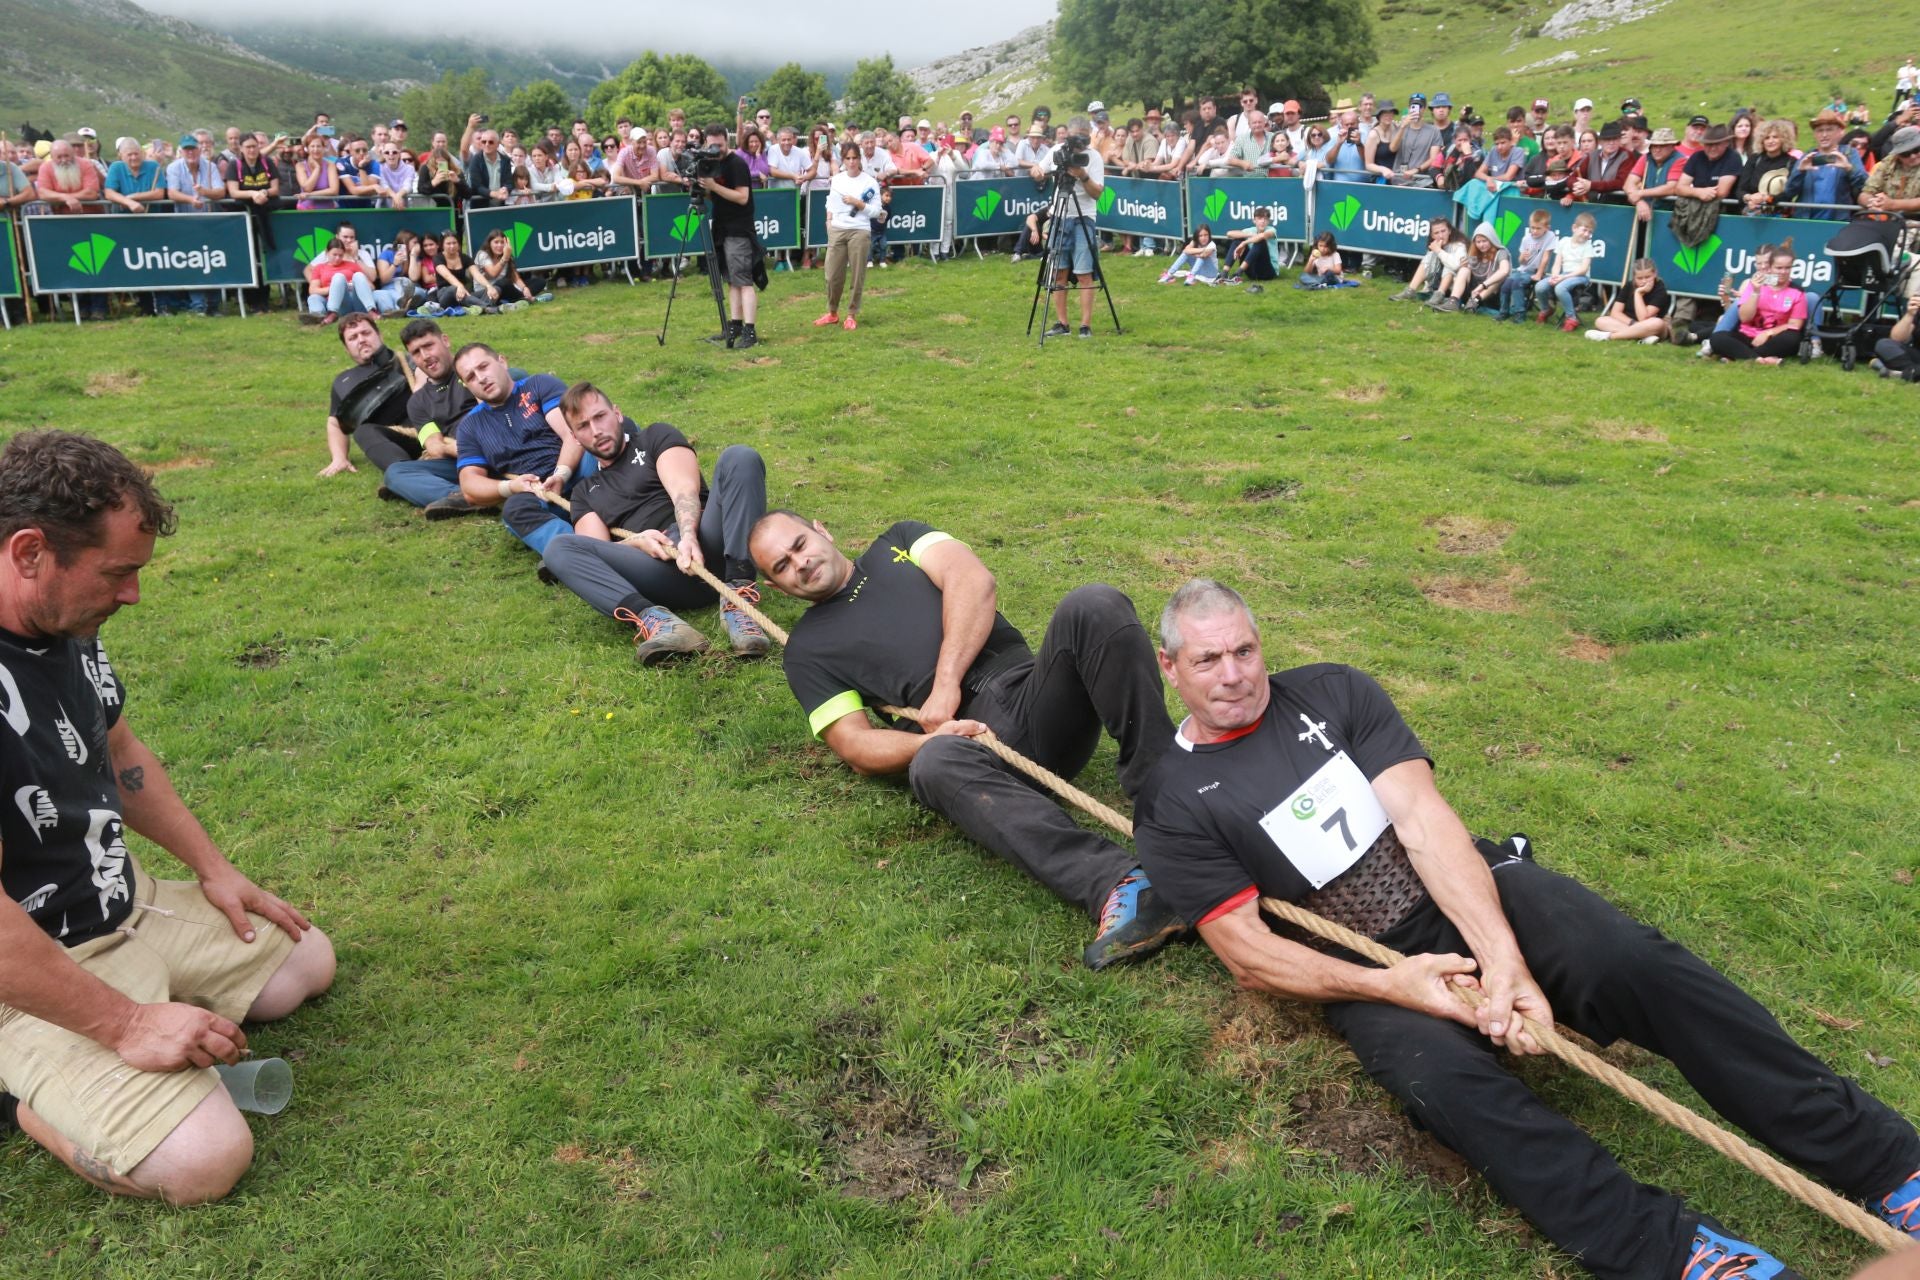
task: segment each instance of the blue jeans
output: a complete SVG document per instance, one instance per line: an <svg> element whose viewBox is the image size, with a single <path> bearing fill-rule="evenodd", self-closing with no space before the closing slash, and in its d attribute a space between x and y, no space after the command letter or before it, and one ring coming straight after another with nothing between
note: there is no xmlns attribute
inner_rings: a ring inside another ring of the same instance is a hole
<svg viewBox="0 0 1920 1280"><path fill-rule="evenodd" d="M308 310L316 314L331 312L342 315L350 311L369 311L377 309L375 290L365 275L334 276L324 298L309 294ZM350 296L358 304L351 308L346 305Z"/></svg>
<svg viewBox="0 0 1920 1280"><path fill-rule="evenodd" d="M1166 271L1164 278L1170 279L1178 272L1185 270L1189 271L1193 279L1211 280L1217 278L1219 271L1217 257L1200 258L1182 253Z"/></svg>
<svg viewBox="0 0 1920 1280"><path fill-rule="evenodd" d="M1568 277L1549 287L1544 280L1535 286L1534 298L1537 309L1544 313L1552 311L1553 297L1557 297L1560 306L1567 317L1577 317L1577 308L1574 297L1574 291L1588 284L1588 276L1581 275ZM1547 296L1550 288L1552 297Z"/></svg>
<svg viewBox="0 0 1920 1280"><path fill-rule="evenodd" d="M454 459L444 458L429 460L415 460L396 463L386 468L383 478L387 488L413 505L422 507L459 491L458 468Z"/></svg>
<svg viewBox="0 0 1920 1280"><path fill-rule="evenodd" d="M1527 299L1532 288L1533 278L1529 273L1514 271L1502 281L1499 293L1499 310L1501 314L1515 317L1523 315L1527 309Z"/></svg>

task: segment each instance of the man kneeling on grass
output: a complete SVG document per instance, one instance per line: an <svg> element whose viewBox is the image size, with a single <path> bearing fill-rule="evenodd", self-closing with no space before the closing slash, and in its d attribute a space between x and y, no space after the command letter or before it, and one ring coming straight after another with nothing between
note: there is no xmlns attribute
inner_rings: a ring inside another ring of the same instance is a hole
<svg viewBox="0 0 1920 1280"><path fill-rule="evenodd" d="M916 520L895 523L856 561L846 558L823 526L789 511L775 511L752 531L752 557L771 585L811 604L793 629L784 657L786 677L813 730L842 759L861 775L906 774L916 798L1061 897L1086 909L1099 926L1084 959L1094 969L1149 954L1185 928L1125 849L1091 831L972 737L989 728L1010 747L1069 779L1086 766L1104 729L1119 742L1118 781L1131 797L1173 737L1147 636L1126 596L1103 584L1070 591L1055 611L1038 656L997 609L995 577L965 544ZM868 709L886 705L920 709L921 722L870 722Z"/></svg>
<svg viewBox="0 0 1920 1280"><path fill-rule="evenodd" d="M1669 1058L1712 1107L1790 1162L1865 1201L1896 1227L1920 1239L1920 1136L1906 1120L1800 1048L1759 1004L1689 951L1534 861L1526 837L1476 842L1435 787L1431 759L1381 687L1354 668L1322 663L1269 675L1245 600L1219 583L1196 579L1175 593L1161 618L1159 664L1190 713L1144 788L1137 848L1155 881L1245 988L1324 1004L1328 1021L1348 1042L1369 1074L1559 1247L1609 1280L1795 1280L1796 1273L1667 1192L1632 1180L1594 1140L1554 1111L1497 1060L1496 1048L1541 1053L1520 1015L1548 1027L1558 1006L1569 1025L1604 1045L1622 1038ZM1371 967L1337 948L1308 948L1273 933L1258 911L1261 896L1295 902L1411 957L1390 970ZM1472 1010L1447 989L1477 986L1487 1000Z"/></svg>
<svg viewBox="0 0 1920 1280"><path fill-rule="evenodd" d="M717 593L691 571L693 565L721 564L720 578L750 603L757 603L756 572L748 551L749 534L766 509L765 467L758 452L739 444L722 450L715 462L711 494L704 483L693 447L678 429L663 422L640 428L590 382L569 387L559 406L572 432L600 467L580 481L573 498L574 529L549 541L542 559L548 573L607 616L636 625L636 660L647 666L708 649L708 640L670 610L713 604ZM728 600L720 613L734 654L749 657L764 654L770 641L760 626Z"/></svg>

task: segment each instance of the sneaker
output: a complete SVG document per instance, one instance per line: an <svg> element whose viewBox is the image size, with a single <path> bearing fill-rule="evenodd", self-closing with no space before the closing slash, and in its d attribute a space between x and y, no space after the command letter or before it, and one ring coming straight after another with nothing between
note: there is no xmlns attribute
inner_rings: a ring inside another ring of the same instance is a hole
<svg viewBox="0 0 1920 1280"><path fill-rule="evenodd" d="M1709 357L1713 354L1710 344L1702 343L1696 353L1697 358L1705 358Z"/></svg>
<svg viewBox="0 0 1920 1280"><path fill-rule="evenodd" d="M390 501L403 501L402 497L390 489L386 484L382 483L376 488L376 497L381 500Z"/></svg>
<svg viewBox="0 0 1920 1280"><path fill-rule="evenodd" d="M1092 336L1091 326L1081 325L1077 332L1077 337L1081 339L1090 339Z"/></svg>
<svg viewBox="0 0 1920 1280"><path fill-rule="evenodd" d="M1869 362L1869 366L1880 378L1885 379L1891 377L1891 371L1879 357L1872 357Z"/></svg>
<svg viewBox="0 0 1920 1280"><path fill-rule="evenodd" d="M430 301L421 305L417 310L419 315L431 318L441 316L446 309L436 302Z"/></svg>
<svg viewBox="0 0 1920 1280"><path fill-rule="evenodd" d="M1536 314L1536 322L1542 325L1549 324L1551 319L1552 311L1541 311Z"/></svg>
<svg viewBox="0 0 1920 1280"><path fill-rule="evenodd" d="M1758 1247L1713 1230L1704 1219L1698 1226L1679 1280L1806 1280L1800 1275Z"/></svg>
<svg viewBox="0 0 1920 1280"><path fill-rule="evenodd" d="M1605 342L1611 340L1607 332L1597 329L1590 329L1585 332L1584 337L1591 341Z"/></svg>
<svg viewBox="0 0 1920 1280"><path fill-rule="evenodd" d="M1458 313L1463 309L1458 299L1448 296L1436 304L1430 304L1435 311L1441 313Z"/></svg>
<svg viewBox="0 0 1920 1280"><path fill-rule="evenodd" d="M1408 286L1391 295L1388 300L1397 302L1412 301L1416 300L1418 295L1412 287Z"/></svg>
<svg viewBox="0 0 1920 1280"><path fill-rule="evenodd" d="M815 327L826 327L840 323L841 319L837 313L831 311L817 318L813 323Z"/></svg>
<svg viewBox="0 0 1920 1280"><path fill-rule="evenodd" d="M674 614L661 606L652 606L638 615L623 607L615 611L615 619L631 622L636 626L635 661L644 666L653 666L676 658L694 655L707 650L710 646L706 638Z"/></svg>
<svg viewBox="0 0 1920 1280"><path fill-rule="evenodd" d="M855 315L849 314L842 323L843 330L849 332L855 331L858 327L857 321Z"/></svg>
<svg viewBox="0 0 1920 1280"><path fill-rule="evenodd" d="M752 330L744 330L739 336L734 339L731 345L732 349L737 351L749 349L759 344L757 334Z"/></svg>
<svg viewBox="0 0 1920 1280"><path fill-rule="evenodd" d="M1170 283L1173 278L1173 272L1170 270L1162 273L1158 279L1158 283L1163 284Z"/></svg>
<svg viewBox="0 0 1920 1280"><path fill-rule="evenodd" d="M888 261L883 259L882 261L877 264L880 269L888 269L890 265Z"/></svg>
<svg viewBox="0 0 1920 1280"><path fill-rule="evenodd" d="M1897 1229L1920 1241L1920 1170L1916 1170L1901 1186L1871 1206L1881 1217Z"/></svg>
<svg viewBox="0 0 1920 1280"><path fill-rule="evenodd" d="M720 618L727 633L733 654L739 657L760 657L768 652L770 641L764 629L750 616L731 601L723 599ZM760 601L760 594L752 582L734 582L727 584L747 603L757 605Z"/></svg>
<svg viewBox="0 0 1920 1280"><path fill-rule="evenodd" d="M426 505L423 509L423 516L430 521L444 520L479 513L483 510L466 499L458 490L449 494Z"/></svg>
<svg viewBox="0 0 1920 1280"><path fill-rule="evenodd" d="M1054 337L1067 336L1070 332L1067 324L1056 322L1045 331L1045 336L1050 337Z"/></svg>
<svg viewBox="0 0 1920 1280"><path fill-rule="evenodd" d="M1660 344L1661 338L1657 335L1649 335L1639 340L1640 345L1651 346Z"/></svg>
<svg viewBox="0 0 1920 1280"><path fill-rule="evenodd" d="M319 321L319 325L328 326L336 324L339 318L338 313L331 311L326 311Z"/></svg>
<svg viewBox="0 0 1920 1280"><path fill-rule="evenodd" d="M555 295L551 292L543 292L532 297L532 301L538 303L551 303L554 299Z"/></svg>
<svg viewBox="0 0 1920 1280"><path fill-rule="evenodd" d="M1560 326L1561 331L1565 333L1573 333L1580 330L1580 323L1577 316L1568 315Z"/></svg>
<svg viewBox="0 0 1920 1280"><path fill-rule="evenodd" d="M542 584L550 586L559 585L561 581L543 561L537 569L537 578Z"/></svg>
<svg viewBox="0 0 1920 1280"><path fill-rule="evenodd" d="M1101 913L1097 936L1084 951L1083 960L1090 969L1099 970L1112 964L1142 958L1152 953L1186 929L1186 924L1151 886L1143 869L1136 867L1111 890Z"/></svg>

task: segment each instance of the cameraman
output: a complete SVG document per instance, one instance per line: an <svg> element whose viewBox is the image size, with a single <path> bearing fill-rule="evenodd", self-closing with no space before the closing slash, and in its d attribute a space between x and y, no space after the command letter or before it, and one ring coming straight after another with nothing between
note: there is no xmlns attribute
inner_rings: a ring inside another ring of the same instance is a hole
<svg viewBox="0 0 1920 1280"><path fill-rule="evenodd" d="M765 275L751 209L751 178L746 161L727 147L726 125L714 122L705 129L705 146L693 171L695 184L712 196L711 229L715 259L714 266L729 288L729 314L725 345L740 351L757 345L757 286L764 285Z"/></svg>
<svg viewBox="0 0 1920 1280"><path fill-rule="evenodd" d="M1054 231L1057 246L1054 258L1053 292L1057 321L1047 332L1047 336L1063 336L1069 333L1066 288L1069 271L1078 283L1081 321L1077 336L1084 339L1092 337L1093 279L1097 264L1096 204L1104 188L1104 167L1100 155L1091 148L1087 119L1075 116L1068 125L1069 139L1041 161L1044 173L1054 173L1056 163L1062 169L1056 176L1062 189L1060 221Z"/></svg>

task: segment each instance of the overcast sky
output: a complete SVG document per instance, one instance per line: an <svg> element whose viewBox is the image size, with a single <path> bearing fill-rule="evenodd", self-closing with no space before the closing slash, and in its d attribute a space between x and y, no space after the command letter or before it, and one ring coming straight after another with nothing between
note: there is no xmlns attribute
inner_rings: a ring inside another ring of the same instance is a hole
<svg viewBox="0 0 1920 1280"><path fill-rule="evenodd" d="M935 5L932 10L880 0L838 0L823 7L785 0L726 0L714 7L669 6L654 0L545 0L537 6L538 22L530 25L526 0L460 0L458 22L445 25L446 35L469 33L535 47L567 44L577 48L604 42L619 50L653 48L661 52L692 52L707 56L730 53L749 59L850 62L890 52L901 68L916 66L967 48L1000 41L1055 14L1055 0L971 0L961 8ZM263 13L258 0L142 0L145 8L190 19L255 19ZM420 10L382 0L330 0L322 7L330 22L390 21L403 12L406 29L420 31ZM964 22L930 22L928 13L964 15ZM581 40L567 41L564 31L583 32Z"/></svg>

